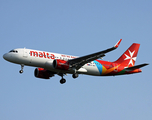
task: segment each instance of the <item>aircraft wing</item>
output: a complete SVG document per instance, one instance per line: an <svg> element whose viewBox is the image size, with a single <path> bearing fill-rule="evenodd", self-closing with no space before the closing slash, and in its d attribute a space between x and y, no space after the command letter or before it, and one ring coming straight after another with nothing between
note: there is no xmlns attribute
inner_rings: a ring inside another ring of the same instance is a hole
<svg viewBox="0 0 152 120"><path fill-rule="evenodd" d="M77 70L81 68L81 67L87 63L100 58L105 56L105 53L107 53L111 51L116 49L116 47L117 49L119 45L122 40L121 38L114 46L108 49L98 52L84 56L69 60L70 67L76 68Z"/></svg>
<svg viewBox="0 0 152 120"><path fill-rule="evenodd" d="M124 69L127 71L132 71L139 68L143 67L150 64L145 63L143 64L137 65L132 67L126 68Z"/></svg>

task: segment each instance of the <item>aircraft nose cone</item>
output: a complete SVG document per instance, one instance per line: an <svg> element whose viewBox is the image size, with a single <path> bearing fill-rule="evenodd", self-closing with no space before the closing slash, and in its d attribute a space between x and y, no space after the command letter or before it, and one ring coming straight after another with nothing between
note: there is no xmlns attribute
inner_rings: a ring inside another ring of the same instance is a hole
<svg viewBox="0 0 152 120"><path fill-rule="evenodd" d="M6 60L8 60L8 54L7 53L3 55L3 58Z"/></svg>

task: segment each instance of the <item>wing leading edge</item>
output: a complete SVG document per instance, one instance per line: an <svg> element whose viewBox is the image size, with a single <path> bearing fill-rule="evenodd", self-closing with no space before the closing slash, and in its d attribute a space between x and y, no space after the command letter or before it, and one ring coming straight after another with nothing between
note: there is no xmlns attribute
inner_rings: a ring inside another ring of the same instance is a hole
<svg viewBox="0 0 152 120"><path fill-rule="evenodd" d="M116 49L116 47L117 49L119 45L122 40L121 38L114 46L108 49L98 52L84 56L80 57L70 60L69 61L70 67L73 68L77 69L77 70L81 68L81 67L87 63L100 58L105 56L105 54Z"/></svg>

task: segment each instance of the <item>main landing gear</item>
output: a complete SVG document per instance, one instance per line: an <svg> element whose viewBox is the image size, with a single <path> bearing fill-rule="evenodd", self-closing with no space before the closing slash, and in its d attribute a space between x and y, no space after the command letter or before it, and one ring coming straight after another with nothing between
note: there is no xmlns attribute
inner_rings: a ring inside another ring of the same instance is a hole
<svg viewBox="0 0 152 120"><path fill-rule="evenodd" d="M60 81L61 84L64 84L66 81L66 79L62 78Z"/></svg>
<svg viewBox="0 0 152 120"><path fill-rule="evenodd" d="M21 71L20 69L19 73L23 73L24 64L21 64Z"/></svg>
<svg viewBox="0 0 152 120"><path fill-rule="evenodd" d="M66 81L67 80L63 78L63 76L65 74L57 74L60 75L62 78L60 81L61 84L64 84ZM76 78L80 75L76 73L71 76L74 78Z"/></svg>
<svg viewBox="0 0 152 120"><path fill-rule="evenodd" d="M61 84L64 84L66 81L67 80L63 78L64 74L62 73L57 74L62 77L60 81Z"/></svg>
<svg viewBox="0 0 152 120"><path fill-rule="evenodd" d="M73 78L77 78L79 75L76 73L72 75Z"/></svg>

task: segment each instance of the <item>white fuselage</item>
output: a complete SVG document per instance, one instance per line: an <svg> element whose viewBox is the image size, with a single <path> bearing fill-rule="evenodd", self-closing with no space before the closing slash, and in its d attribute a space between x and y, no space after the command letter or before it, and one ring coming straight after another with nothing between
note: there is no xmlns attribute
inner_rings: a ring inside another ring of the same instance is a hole
<svg viewBox="0 0 152 120"><path fill-rule="evenodd" d="M20 49L15 49L11 52L4 54L4 59L10 62L18 64L23 64L29 66L38 67L46 69L57 73L68 73L72 74L76 72L77 73L81 74L85 74L99 76L101 75L96 65L93 61L90 63L86 64L83 66L78 70L73 69L65 70L54 69L52 65L54 60L55 59L59 59L67 61L71 59L77 58L77 56L73 56L69 55L55 53L42 51L29 49L23 48L18 48Z"/></svg>

